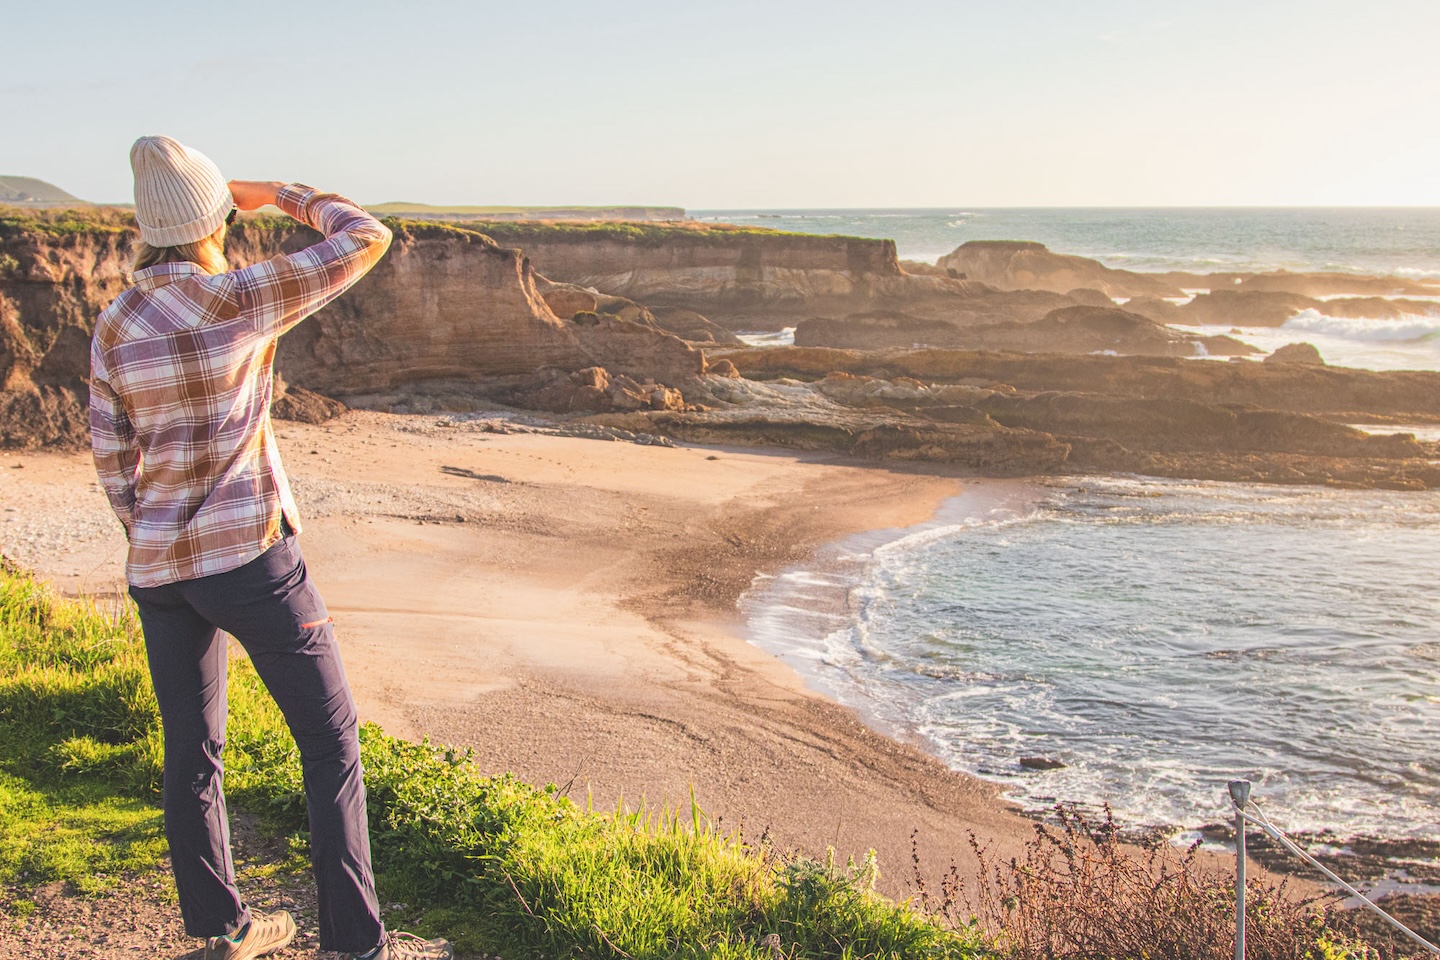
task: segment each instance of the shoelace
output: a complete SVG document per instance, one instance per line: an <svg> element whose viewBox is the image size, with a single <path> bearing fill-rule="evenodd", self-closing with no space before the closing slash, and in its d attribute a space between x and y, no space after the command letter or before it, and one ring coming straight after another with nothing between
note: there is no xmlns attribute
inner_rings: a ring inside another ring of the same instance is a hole
<svg viewBox="0 0 1440 960"><path fill-rule="evenodd" d="M438 949L427 939L407 932L393 932L387 931L387 944L399 947L406 943L417 944L429 951Z"/></svg>

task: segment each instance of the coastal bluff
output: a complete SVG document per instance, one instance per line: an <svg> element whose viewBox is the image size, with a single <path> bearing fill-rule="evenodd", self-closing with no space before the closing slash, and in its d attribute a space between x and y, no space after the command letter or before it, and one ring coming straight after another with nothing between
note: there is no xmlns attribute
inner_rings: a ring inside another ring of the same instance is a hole
<svg viewBox="0 0 1440 960"><path fill-rule="evenodd" d="M387 257L351 290L281 339L276 414L316 422L353 407L404 412L467 412L502 404L593 425L689 440L831 451L863 459L922 462L942 470L1004 474L1124 471L1183 477L1421 488L1440 487L1440 448L1405 432L1356 429L1352 424L1440 424L1440 373L1377 373L1312 364L1193 361L1206 353L1240 357L1256 351L1232 337L1199 337L1144 314L1155 304L1182 310L1156 294L1122 307L1096 288L1009 289L935 269L906 271L890 241L788 234L756 229L651 224L451 223L389 220L396 239ZM0 447L86 446L88 347L95 316L124 286L134 221L122 210L95 208L84 211L0 211ZM305 247L319 236L285 217L243 217L232 230L227 253L237 266ZM748 349L731 331L796 327L795 348ZM1064 257L1051 286L1066 286L1107 267ZM991 253L1043 258L1039 245L990 245ZM1006 282L1027 281L1011 264Z"/></svg>
<svg viewBox="0 0 1440 960"><path fill-rule="evenodd" d="M807 309L847 309L868 302L880 289L903 281L893 241L834 236L788 234L759 229L700 226L676 228L635 223L622 228L581 224L480 222L473 226L505 244L519 247L545 277L660 307L684 307L744 330L749 325L773 326L776 318Z"/></svg>
<svg viewBox="0 0 1440 960"><path fill-rule="evenodd" d="M537 291L537 278L523 254L472 231L430 223L390 221L396 237L389 255L348 293L282 338L275 367L285 383L334 397L382 397L443 382L453 389L480 388L518 400L571 373L599 367L649 398L659 388L661 404L683 404L680 394L663 386L703 375L705 355L682 340L661 330L612 315L586 325L558 319ZM79 216L17 216L0 220L0 446L75 446L87 444L89 343L97 314L126 287L130 246L136 234L128 214L114 210ZM311 245L320 235L286 218L264 217L237 222L227 241L227 255L237 267Z"/></svg>

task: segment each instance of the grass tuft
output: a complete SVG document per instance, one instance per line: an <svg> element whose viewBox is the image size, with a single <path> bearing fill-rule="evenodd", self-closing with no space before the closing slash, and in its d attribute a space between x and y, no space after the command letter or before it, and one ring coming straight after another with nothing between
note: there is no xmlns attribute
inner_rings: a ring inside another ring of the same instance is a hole
<svg viewBox="0 0 1440 960"><path fill-rule="evenodd" d="M126 233L136 228L132 209L109 206L25 208L0 204L0 239L28 233L59 237L80 233Z"/></svg>
<svg viewBox="0 0 1440 960"><path fill-rule="evenodd" d="M676 243L708 243L725 247L745 238L803 237L810 241L856 242L863 244L879 244L885 241L836 235L814 235L757 226L694 222L666 223L623 221L577 221L555 220L493 221L463 221L459 225L482 232L504 246L524 246L535 243L586 243L606 241L641 247L653 247Z"/></svg>

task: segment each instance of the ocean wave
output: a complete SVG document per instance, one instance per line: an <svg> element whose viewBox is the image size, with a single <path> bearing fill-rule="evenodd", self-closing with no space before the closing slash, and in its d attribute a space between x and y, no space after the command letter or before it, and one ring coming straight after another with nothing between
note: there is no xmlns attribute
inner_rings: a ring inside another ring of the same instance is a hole
<svg viewBox="0 0 1440 960"><path fill-rule="evenodd" d="M961 533L983 528L991 529L1028 522L1036 517L1037 511L1033 509L1023 513L1003 509L994 511L989 515L968 517L957 523L926 527L882 544L874 549L872 556L879 558L894 556L904 556L924 546L947 541Z"/></svg>
<svg viewBox="0 0 1440 960"><path fill-rule="evenodd" d="M1109 267L1147 273L1181 272L1198 274L1229 273L1267 273L1282 271L1302 273L1329 272L1361 276L1390 275L1422 280L1440 278L1440 269L1421 267L1396 266L1382 261L1363 264L1323 259L1255 257L1241 253L1232 255L1153 252L1108 251L1093 249L1057 250L1062 252L1096 260Z"/></svg>
<svg viewBox="0 0 1440 960"><path fill-rule="evenodd" d="M1359 341L1376 342L1412 342L1440 339L1440 318L1408 314L1392 320L1342 318L1327 316L1314 309L1307 309L1288 319L1280 329L1291 331L1313 333Z"/></svg>
<svg viewBox="0 0 1440 960"><path fill-rule="evenodd" d="M1440 293L1434 294L1419 294L1407 293L1403 295L1403 299L1411 301L1440 303ZM1314 299L1327 302L1334 300L1356 299L1356 295L1352 291L1347 293L1325 294L1315 296Z"/></svg>
<svg viewBox="0 0 1440 960"><path fill-rule="evenodd" d="M1440 690L1423 667L1439 658L1431 609L1412 600L1429 588L1440 496L1103 476L1046 480L1016 492L977 483L924 528L886 532L882 543L850 539L839 567L788 571L758 584L745 609L755 641L800 670L807 680L881 730L920 739L947 763L1003 784L1006 796L1039 813L1061 798L1095 805L1108 800L1128 823L1194 827L1223 813L1225 781L1244 773L1292 828L1387 836L1428 835L1436 832L1435 775L1421 753ZM1037 772L1019 761L1037 755L1061 760L1067 767ZM1273 594L1265 584L1295 580L1292 589ZM1301 551L1291 527L1301 527L1310 544ZM1365 678L1367 698L1354 698L1357 675ZM1337 589L1350 598L1338 620ZM1394 668L1399 657L1422 669ZM1234 578L1222 572L1244 560Z"/></svg>
<svg viewBox="0 0 1440 960"><path fill-rule="evenodd" d="M1126 261L1140 263L1172 264L1198 266L1210 266L1229 267L1246 261L1240 258L1209 255L1179 256L1149 253L1135 254L1124 252L1106 253L1080 254L1094 259Z"/></svg>

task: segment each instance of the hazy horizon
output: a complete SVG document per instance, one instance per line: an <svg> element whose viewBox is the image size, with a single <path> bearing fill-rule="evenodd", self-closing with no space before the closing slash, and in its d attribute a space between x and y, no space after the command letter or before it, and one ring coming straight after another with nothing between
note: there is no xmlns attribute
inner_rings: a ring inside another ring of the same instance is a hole
<svg viewBox="0 0 1440 960"><path fill-rule="evenodd" d="M689 215L724 213L760 213L935 212L966 209L981 211L1016 210L1173 210L1177 211L1194 210L1440 210L1440 203L1392 204L1184 204L1021 204L991 205L962 203L915 206L738 206L696 207L666 201L584 202L568 202L486 204L467 202L426 202L400 199L379 200L360 198L355 201L368 208L392 204L421 204L441 210L463 207L546 208L617 208L622 207L677 208ZM96 201L81 197L79 199L96 206L133 207L133 200ZM44 177L33 177L63 189L65 185L52 182ZM0 172L0 177L33 175Z"/></svg>
<svg viewBox="0 0 1440 960"><path fill-rule="evenodd" d="M241 17L160 0L141 18L113 5L84 3L78 32L73 6L31 5L6 14L12 45L0 67L1 169L43 179L92 202L122 202L130 197L129 145L140 134L167 133L209 154L229 177L307 181L367 201L464 205L675 205L697 210L1009 208L1440 207L1440 180L1432 172L1440 135L1428 121L1440 107L1428 46L1440 29L1440 6L1423 0L1385 0L1362 7L1337 0L1195 3L1098 0L1095 4L928 2L878 13L871 4L735 1L723 7L620 0L600 11L570 0L511 6L430 2L400 8L367 1L327 11L258 1Z"/></svg>

